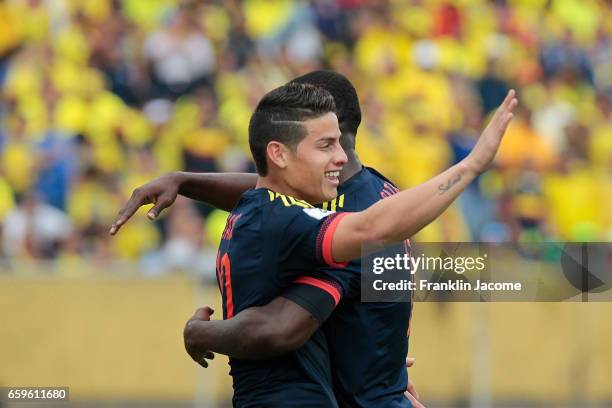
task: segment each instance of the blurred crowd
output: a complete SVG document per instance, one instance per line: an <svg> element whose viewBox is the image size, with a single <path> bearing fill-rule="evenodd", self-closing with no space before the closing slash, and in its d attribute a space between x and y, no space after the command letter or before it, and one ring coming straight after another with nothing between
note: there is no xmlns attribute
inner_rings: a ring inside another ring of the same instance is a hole
<svg viewBox="0 0 612 408"><path fill-rule="evenodd" d="M253 171L247 140L248 118L258 100L267 91L302 73L323 68L342 72L355 83L362 104L363 120L356 142L361 161L381 171L403 188L419 184L467 155L491 114L511 87L517 90L521 102L493 168L475 181L449 211L415 238L424 241L612 241L612 6L604 0L242 0L107 0L7 0L0 2L0 258L54 259L58 264L86 259L106 262L117 259L139 261L148 273L157 274L179 269L212 275L214 253L227 214L182 198L155 224L139 213L112 239L107 229L134 187L169 171Z"/></svg>

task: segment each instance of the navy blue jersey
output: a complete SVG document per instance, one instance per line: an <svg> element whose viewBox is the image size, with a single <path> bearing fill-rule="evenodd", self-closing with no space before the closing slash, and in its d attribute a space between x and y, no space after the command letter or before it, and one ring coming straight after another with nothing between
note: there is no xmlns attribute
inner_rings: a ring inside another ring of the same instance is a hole
<svg viewBox="0 0 612 408"><path fill-rule="evenodd" d="M385 408L390 407L411 407L410 402L403 395L407 385L407 376L405 363L408 347L408 333L412 307L411 303L360 303L360 279L353 279L350 284L350 289L323 327L328 343L337 400L341 407ZM339 187L337 199L323 205L323 209L338 211L356 212L364 210L380 200L397 192L397 188L389 181L373 169L365 168ZM354 271L358 275L361 267L360 260L349 262L344 272Z"/></svg>
<svg viewBox="0 0 612 408"><path fill-rule="evenodd" d="M339 270L319 271L321 267L326 265L340 268L345 265L334 263L331 254L331 242L336 226L344 214L330 212L315 208L303 201L264 189L256 189L245 192L229 217L222 238L217 259L217 277L223 300L223 316L227 320L248 307L266 305L291 285L302 288L299 294L300 304L321 321L326 318L339 301L348 285L345 280L346 274L334 273ZM319 329L301 349L276 358L261 360L249 360L230 358L234 389L234 407L336 407L325 335ZM334 274L333 278L329 278L328 273ZM289 292L288 297L294 299Z"/></svg>

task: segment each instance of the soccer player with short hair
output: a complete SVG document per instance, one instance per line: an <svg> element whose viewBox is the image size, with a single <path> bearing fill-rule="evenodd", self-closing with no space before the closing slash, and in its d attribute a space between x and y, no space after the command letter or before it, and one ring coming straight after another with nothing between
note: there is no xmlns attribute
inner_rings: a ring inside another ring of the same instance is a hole
<svg viewBox="0 0 612 408"><path fill-rule="evenodd" d="M403 365L407 343L405 331L410 311L409 304L389 304L388 308L380 307L379 313L393 313L394 308L399 311L398 328L386 327L380 327L381 330L368 330L367 323L382 324L381 315L376 316L376 310L370 310L366 307L361 307L357 300L343 302L350 307L342 313L340 309L336 314L345 317L335 324L332 319L325 328L341 327L345 330L328 330L328 340L334 338L338 340L335 344L330 341L330 346L332 353L332 364L335 370L336 378L335 386L340 402L344 406L390 406L394 400L393 406L410 406L402 404L402 399L397 397L401 395L406 383ZM279 167L281 175L285 170L284 176L277 180L281 182L281 189L313 201L321 200L317 195L327 198L332 198L328 193L329 187L323 180L317 178L317 173L311 163L316 162L318 154L305 154L310 151L302 149L302 158L299 157L299 146L302 142L306 142L310 134L326 127L324 118L322 116L314 120L308 120L304 122L308 131L303 135L303 129L301 132L304 138L297 146L292 146L289 139L281 140L282 146L273 143L270 147L270 143L285 136L286 134L273 135L270 140L256 140L260 145L255 145L254 156L258 162L258 168L261 174L262 163L262 159L266 159L265 165L270 161ZM429 186L419 189L420 193L427 194L435 201L433 207L424 206L410 199L407 194L401 193L406 196L406 203L398 203L389 207L390 210L398 210L409 202L411 208L422 213L423 220L410 220L417 226L424 226L448 205L457 194L450 193L454 197L444 197L444 201L439 199L440 192L432 188L442 184L441 180L450 176L453 180L457 180L457 184L461 184L461 177L470 179L479 167L486 164L492 157L510 117L509 113L517 102L509 96L491 124L483 134L483 139L489 139L485 145L478 148L479 152L473 156L473 161L464 164L463 168L451 168L444 174L427 183ZM381 195L386 195L390 192L394 192L394 188L381 176L369 169L362 169L354 152L354 135L360 119L352 120L348 119L351 115L343 114L343 106L339 106L338 112L341 119L341 128L343 128L343 144L353 155L352 160L358 166L353 166L353 170L346 185L346 190L329 206L334 206L339 209L362 210L378 199ZM337 256L333 249L337 237L333 239L329 238L324 234L333 234L333 230L329 226L340 228L345 221L329 221L329 225L323 234L316 242L329 242L330 248L325 249L323 244L319 249L315 248L315 252L319 251L322 254L333 255L331 261ZM347 228L350 233L363 233L359 226L361 222L370 218L364 215L369 211L364 212L344 217L348 220L355 218L356 224ZM336 272L336 276L329 277L330 286L326 289L335 288L340 292L346 293L350 292L350 288L346 286L346 279L343 283ZM340 257L359 252L353 252L355 247L359 247L361 240L356 243L352 241L346 246L340 245ZM224 237L232 235L237 223L240 223L241 214L238 219L230 217ZM239 328L239 323L251 328L264 327L266 325L248 325L248 319L243 319L239 322L240 312L234 320L234 328ZM283 302L291 307L291 293L285 298L276 299L266 307L272 308ZM218 346L217 351L229 354L236 353L236 350L229 350L230 342ZM372 356L365 359L365 363L361 365L353 359L357 351L361 357L364 353L368 353ZM316 149L328 149L332 144L330 137L321 145L310 146ZM338 358L337 365L334 361L334 344L338 351L348 351ZM336 183L335 174L328 172L326 178L332 185ZM356 336L350 333L351 328L359 327L361 325L362 329L358 333L365 336ZM376 367L376 359L382 357L383 362L378 366L379 370L371 370L370 362ZM238 354L247 350L244 342L233 347L239 349ZM258 308L245 309L245 315L251 311L251 315L256 314ZM311 313L319 319L323 319L326 314ZM209 322L208 327L214 332L215 322ZM400 236L393 235L386 238L381 236L385 241ZM285 123L286 126L301 126L296 123ZM360 193L365 193L365 200L359 200ZM342 363L347 365L352 362L353 367L342 367ZM245 330L241 332L245 334L258 330ZM312 233L308 234L307 241L312 241ZM220 263L220 270L223 271L223 256ZM352 206L345 207L345 203L349 203L349 196ZM262 154L264 144L266 148L266 156ZM344 138L346 133L351 134L352 138ZM342 282L333 286L334 279ZM299 296L292 299L300 304ZM385 350L389 351L389 359L384 359L387 355ZM416 228L404 224L403 228ZM406 231L398 233L404 238ZM281 194L279 201L286 202ZM222 331L226 336L231 330ZM302 302L302 306L308 309L308 305ZM305 79L312 81L316 80L316 74L314 78ZM274 345L274 342L268 342L267 346ZM307 183L312 180L318 180L312 184ZM282 310L287 308L282 306L276 310ZM312 128L312 122L319 122ZM301 129L294 129L298 135ZM333 220L338 220L341 216L336 216ZM360 239L368 239L362 234ZM354 91L349 81L348 86ZM387 228L394 229L387 223ZM392 346L400 344L397 349ZM457 190L461 190L461 186L457 186ZM118 221L122 221L121 213ZM404 313L400 312L403 305ZM287 201L291 202L290 198L286 197ZM348 350L342 350L352 345ZM358 101L355 93L354 100ZM210 338L211 332L206 333ZM199 324L200 329L205 326ZM295 271L299 270L296 264ZM267 312L265 315L274 315ZM276 200L279 196L274 194ZM157 204L162 204L160 199ZM299 340L294 346L299 345ZM359 117L353 114L353 118ZM383 215L379 211L378 216ZM325 217L330 220L333 217ZM350 235L347 241L351 241ZM348 249L346 253L341 251ZM327 293L333 293L332 289ZM217 331L221 326L217 325ZM357 101L356 106L359 114ZM345 106L344 112L348 111ZM308 279L302 277L303 281ZM227 293L226 295L226 306L227 304ZM316 327L315 324L309 327ZM139 203L134 209L139 207ZM401 359L401 364L397 364ZM403 388L399 387L401 383ZM273 185L277 186L273 181ZM298 287L301 285L293 285Z"/></svg>
<svg viewBox="0 0 612 408"><path fill-rule="evenodd" d="M249 143L260 175L255 189L245 192L228 218L219 249L217 263L217 276L222 295L224 319L231 319L244 309L269 303L297 279L304 279L311 286L325 288L322 300L307 294L301 296L286 292L285 297L298 302L317 319L324 320L338 303L345 275L330 276L323 272L314 272L322 266L341 266L332 258L332 241L336 227L344 214L323 212L303 200L331 199L336 196L339 172L346 161L346 156L339 143L340 134L338 129L333 98L329 93L313 86L294 85L277 88L264 96L253 113L249 127ZM290 355L257 360L251 360L230 355L231 374L234 381L234 405L239 406L279 407L284 406L336 406L324 333L316 332L303 346ZM195 322L186 328L186 344L197 343L202 333Z"/></svg>

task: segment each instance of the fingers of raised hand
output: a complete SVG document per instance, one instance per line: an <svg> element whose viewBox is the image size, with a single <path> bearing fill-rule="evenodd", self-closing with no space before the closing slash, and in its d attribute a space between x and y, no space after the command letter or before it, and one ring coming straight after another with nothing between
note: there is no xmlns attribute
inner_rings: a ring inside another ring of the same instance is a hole
<svg viewBox="0 0 612 408"><path fill-rule="evenodd" d="M126 204L118 213L117 217L111 226L110 231L110 235L115 235L120 228L135 212L140 206L140 204L136 204L133 200L133 197Z"/></svg>
<svg viewBox="0 0 612 408"><path fill-rule="evenodd" d="M501 108L501 112L504 123L512 119L512 112L518 104L518 100L515 96L515 90L510 90L506 98L502 104Z"/></svg>
<svg viewBox="0 0 612 408"><path fill-rule="evenodd" d="M511 112L517 105L518 101L515 97L516 93L512 88L507 94L501 105L497 109L491 121L493 124L505 122L507 117L508 112Z"/></svg>
<svg viewBox="0 0 612 408"><path fill-rule="evenodd" d="M516 93L514 89L510 89L505 98L502 104L502 107L507 108L509 107L511 103L515 98Z"/></svg>
<svg viewBox="0 0 612 408"><path fill-rule="evenodd" d="M505 113L502 124L502 131L505 131L509 123L513 118L514 116L512 112L515 107L516 107L518 103L518 99L512 99L512 100Z"/></svg>
<svg viewBox="0 0 612 408"><path fill-rule="evenodd" d="M111 235L115 235L123 224L125 224L135 213L141 206L154 202L156 205L147 213L147 217L152 220L156 218L162 210L169 206L174 201L168 197L155 197L150 194L148 194L139 187L134 190L129 200L120 210L117 217L112 225L109 231Z"/></svg>
<svg viewBox="0 0 612 408"><path fill-rule="evenodd" d="M157 197L155 201L155 205L147 212L147 216L151 221L158 217L161 212L162 211L173 203L174 199L165 195L160 195L162 196Z"/></svg>

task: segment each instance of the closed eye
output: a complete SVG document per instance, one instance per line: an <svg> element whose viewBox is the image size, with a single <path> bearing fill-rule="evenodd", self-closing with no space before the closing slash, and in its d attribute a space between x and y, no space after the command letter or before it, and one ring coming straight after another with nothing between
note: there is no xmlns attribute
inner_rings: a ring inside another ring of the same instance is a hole
<svg viewBox="0 0 612 408"><path fill-rule="evenodd" d="M319 141L319 145L318 147L323 150L331 148L337 141L337 139L333 138L326 138Z"/></svg>

